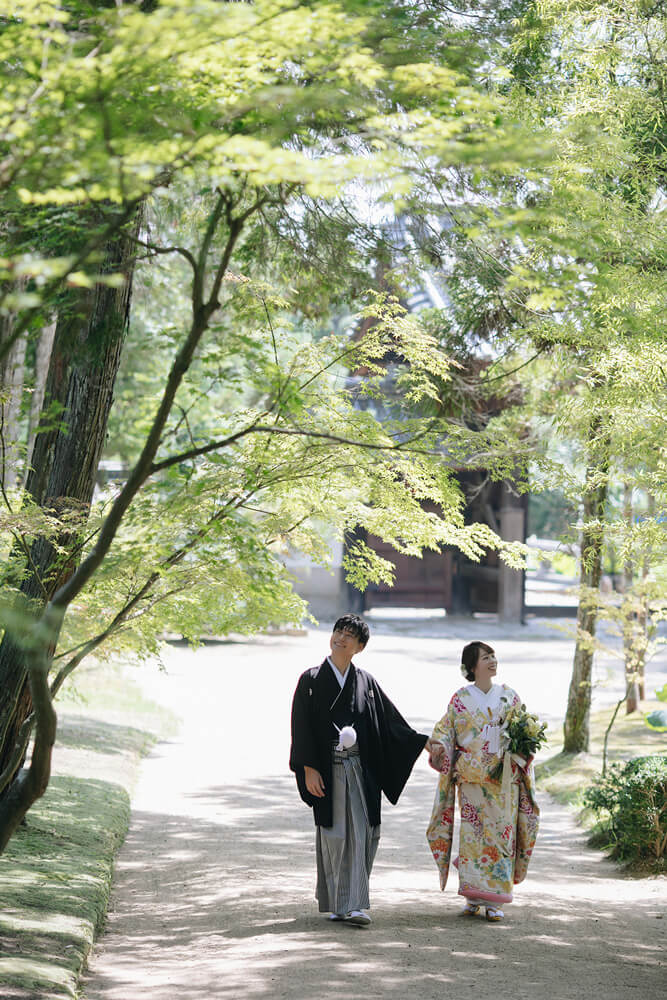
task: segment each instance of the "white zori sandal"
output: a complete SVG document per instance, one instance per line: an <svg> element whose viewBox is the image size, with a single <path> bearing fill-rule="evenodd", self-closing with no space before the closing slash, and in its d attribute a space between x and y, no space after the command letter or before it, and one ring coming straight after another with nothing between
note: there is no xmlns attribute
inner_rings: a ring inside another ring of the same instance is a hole
<svg viewBox="0 0 667 1000"><path fill-rule="evenodd" d="M486 920L490 922L499 922L504 918L504 913L502 910L487 906L486 909Z"/></svg>
<svg viewBox="0 0 667 1000"><path fill-rule="evenodd" d="M480 910L480 905L471 902L467 902L462 912L462 916L477 916Z"/></svg>

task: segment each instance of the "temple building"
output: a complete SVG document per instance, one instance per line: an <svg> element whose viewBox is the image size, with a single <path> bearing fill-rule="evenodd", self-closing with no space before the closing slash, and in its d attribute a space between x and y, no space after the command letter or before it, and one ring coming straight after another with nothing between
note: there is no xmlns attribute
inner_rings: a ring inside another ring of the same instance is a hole
<svg viewBox="0 0 667 1000"><path fill-rule="evenodd" d="M391 587L385 584L371 585L362 593L345 583L342 569L343 545L334 546L333 573L302 561L287 560L287 564L297 579L297 591L308 600L314 616L328 619L345 609L361 613L374 609L393 607L408 608L441 608L449 615L468 616L478 613L496 613L501 622L523 623L525 611L525 573L508 568L494 552L489 552L478 562L474 562L458 549L448 547L439 552L425 551L422 558L404 555L374 536L361 534L361 538L375 551L395 565L395 580ZM477 522L485 523L504 540L525 542L528 494L518 492L510 481L492 482L483 470L453 467L453 472L466 500L464 515L466 524ZM409 312L417 312L425 308L448 309L447 291L428 274L421 274L419 285L407 294L404 303ZM513 404L511 399L494 398L480 405L477 415L481 426L488 417ZM490 362L476 357L471 363L471 376ZM376 416L381 418L376 401L362 398L357 405L372 407ZM387 358L387 377L391 381L392 364L401 360ZM363 371L350 374L350 383L363 379ZM363 326L356 336L363 335Z"/></svg>

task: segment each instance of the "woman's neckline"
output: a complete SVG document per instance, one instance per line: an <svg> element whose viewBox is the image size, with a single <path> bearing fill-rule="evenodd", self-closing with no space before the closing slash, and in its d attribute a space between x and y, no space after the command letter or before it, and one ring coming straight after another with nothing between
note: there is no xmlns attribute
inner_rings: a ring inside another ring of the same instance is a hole
<svg viewBox="0 0 667 1000"><path fill-rule="evenodd" d="M485 696L488 696L493 690L495 686L492 681L489 687L485 692L480 686L475 683L477 682L472 682L471 686Z"/></svg>

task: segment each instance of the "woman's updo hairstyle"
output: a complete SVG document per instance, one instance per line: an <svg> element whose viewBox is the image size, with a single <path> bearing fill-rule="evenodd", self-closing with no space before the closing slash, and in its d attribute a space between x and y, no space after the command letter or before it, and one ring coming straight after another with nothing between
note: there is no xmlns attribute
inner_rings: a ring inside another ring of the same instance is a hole
<svg viewBox="0 0 667 1000"><path fill-rule="evenodd" d="M479 658L480 651L492 653L494 652L493 648L481 641L473 641L465 646L462 652L461 672L467 681L472 682L475 678L474 671Z"/></svg>

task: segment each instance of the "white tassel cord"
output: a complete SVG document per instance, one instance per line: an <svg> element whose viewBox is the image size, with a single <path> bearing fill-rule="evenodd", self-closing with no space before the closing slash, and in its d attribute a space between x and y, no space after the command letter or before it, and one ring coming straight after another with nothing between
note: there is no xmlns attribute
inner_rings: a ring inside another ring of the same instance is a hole
<svg viewBox="0 0 667 1000"><path fill-rule="evenodd" d="M357 733L353 726L346 726L339 728L334 722L334 725L339 735L339 742L336 749L340 751L352 747L357 741Z"/></svg>

